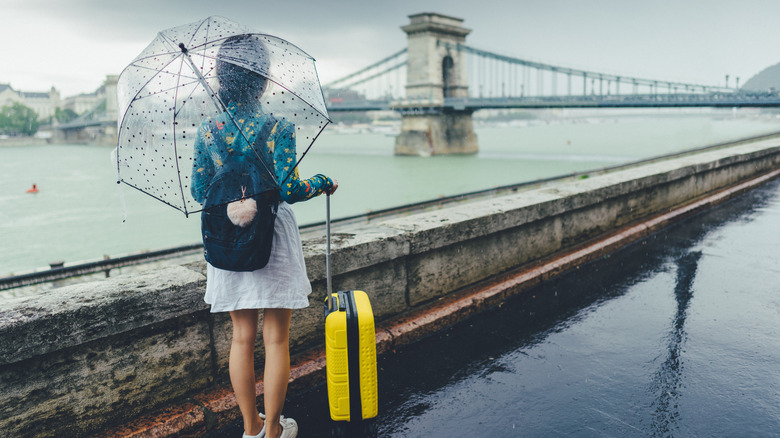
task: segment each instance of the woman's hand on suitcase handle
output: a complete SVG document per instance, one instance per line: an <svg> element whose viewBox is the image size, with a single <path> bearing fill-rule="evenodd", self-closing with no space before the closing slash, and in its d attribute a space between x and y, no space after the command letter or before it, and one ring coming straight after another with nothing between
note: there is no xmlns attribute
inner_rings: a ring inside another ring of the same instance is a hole
<svg viewBox="0 0 780 438"><path fill-rule="evenodd" d="M326 189L326 194L331 195L336 191L338 187L338 183L337 180L333 179L330 180L332 180L332 184L330 188L327 191Z"/></svg>

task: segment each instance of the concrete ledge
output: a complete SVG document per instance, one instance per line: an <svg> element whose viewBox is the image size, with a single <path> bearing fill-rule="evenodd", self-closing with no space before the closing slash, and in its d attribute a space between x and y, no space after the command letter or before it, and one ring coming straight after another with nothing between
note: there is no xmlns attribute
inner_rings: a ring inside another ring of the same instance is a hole
<svg viewBox="0 0 780 438"><path fill-rule="evenodd" d="M229 317L210 314L201 299L205 282L202 263L134 276L119 277L57 289L40 296L6 301L0 315L0 429L12 436L89 435L172 405L169 417L180 422L194 422L205 428L237 418L237 411L226 386L226 368L230 337ZM456 205L438 210L336 230L333 252L334 289L364 289L370 294L379 325L460 294L468 287L604 235L636 221L661 214L713 192L780 168L780 139L770 139L661 161L581 180L560 182L502 197ZM293 351L299 354L317 347L322 340L322 301L324 297L324 238L306 239L304 246L313 291L310 308L295 312L291 336ZM316 374L323 364L316 354L296 368L300 382ZM377 335L387 342L397 342L420 331L404 329L403 333L389 329ZM465 301L456 314L479 308L475 301ZM577 258L544 274L551 275L576 263ZM446 325L452 316L434 316ZM262 367L262 349L258 349L258 367ZM433 327L416 319L411 324Z"/></svg>
<svg viewBox="0 0 780 438"><path fill-rule="evenodd" d="M377 325L376 341L378 354L390 351L466 319L481 311L500 305L503 301L559 274L600 257L646 236L690 215L718 204L774 178L780 177L780 169L770 173L636 224L615 231L599 239L544 259L536 263L496 276L455 292L427 306L421 306ZM237 419L235 398L229 390L221 389L197 396L198 405L187 403L135 421L100 435L102 437L125 436L164 437L205 433L209 428L226 425ZM307 388L324 380L325 356L323 348L317 348L292 359L290 391ZM258 403L262 405L263 383L258 381L256 388Z"/></svg>
<svg viewBox="0 0 780 438"><path fill-rule="evenodd" d="M202 301L201 290L205 285L205 276L182 267L174 266L135 276L122 276L110 278L97 283L86 283L58 289L43 295L6 300L3 304L4 309L0 314L0 352L0 366L50 352L55 345L57 349L63 349L147 326L152 321L163 321L190 314L195 310L207 310L208 306Z"/></svg>

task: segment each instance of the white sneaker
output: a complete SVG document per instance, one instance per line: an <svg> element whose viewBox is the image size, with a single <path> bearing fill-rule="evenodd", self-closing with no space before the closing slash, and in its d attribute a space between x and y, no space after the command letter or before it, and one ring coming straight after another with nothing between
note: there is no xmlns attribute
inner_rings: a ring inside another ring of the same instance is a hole
<svg viewBox="0 0 780 438"><path fill-rule="evenodd" d="M244 432L242 436L242 438L266 438L265 423L259 434L255 435L248 435ZM265 416L263 413L259 413L260 418L264 420L265 420Z"/></svg>
<svg viewBox="0 0 780 438"><path fill-rule="evenodd" d="M243 433L242 438L264 438L266 437L265 426L264 426L258 435L248 435L245 433Z"/></svg>
<svg viewBox="0 0 780 438"><path fill-rule="evenodd" d="M295 420L291 418L286 418L283 416L281 416L280 421L282 428L282 433L279 438L295 438L298 432L298 428L297 424Z"/></svg>

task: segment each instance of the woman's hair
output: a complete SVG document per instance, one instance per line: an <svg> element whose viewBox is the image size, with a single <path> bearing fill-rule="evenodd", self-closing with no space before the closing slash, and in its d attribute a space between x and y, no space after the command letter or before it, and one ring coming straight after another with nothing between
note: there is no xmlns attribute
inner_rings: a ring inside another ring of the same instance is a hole
<svg viewBox="0 0 780 438"><path fill-rule="evenodd" d="M265 45L257 36L249 35L236 35L226 39L221 45L217 56L216 73L219 84L219 97L226 106L231 102L248 102L259 99L265 90L266 86L269 64L268 60L269 56ZM242 66L251 67L249 69Z"/></svg>

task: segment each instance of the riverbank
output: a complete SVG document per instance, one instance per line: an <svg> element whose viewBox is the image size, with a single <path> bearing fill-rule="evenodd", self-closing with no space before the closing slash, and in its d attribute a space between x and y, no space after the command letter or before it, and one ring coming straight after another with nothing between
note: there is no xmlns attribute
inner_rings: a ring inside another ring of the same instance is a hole
<svg viewBox="0 0 780 438"><path fill-rule="evenodd" d="M45 145L50 143L50 140L45 138L29 137L9 137L5 138L0 138L0 147L15 147L38 146Z"/></svg>

